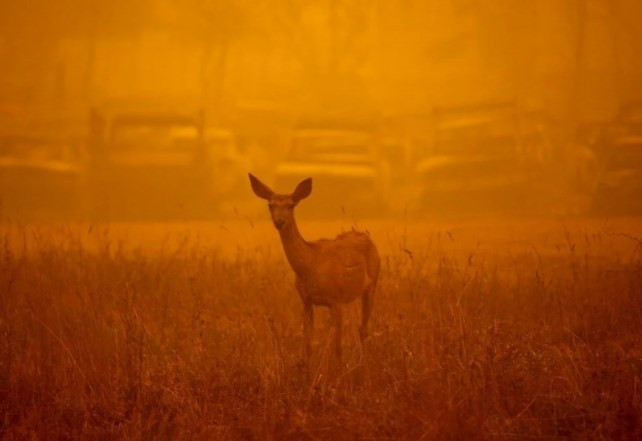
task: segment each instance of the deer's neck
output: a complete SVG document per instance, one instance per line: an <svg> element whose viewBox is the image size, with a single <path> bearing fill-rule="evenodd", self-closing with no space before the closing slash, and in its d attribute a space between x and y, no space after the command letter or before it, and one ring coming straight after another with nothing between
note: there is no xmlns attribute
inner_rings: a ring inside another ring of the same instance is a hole
<svg viewBox="0 0 642 441"><path fill-rule="evenodd" d="M300 275L306 271L310 267L312 258L312 248L308 242L303 238L299 231L295 220L294 219L279 232L287 260L294 271Z"/></svg>

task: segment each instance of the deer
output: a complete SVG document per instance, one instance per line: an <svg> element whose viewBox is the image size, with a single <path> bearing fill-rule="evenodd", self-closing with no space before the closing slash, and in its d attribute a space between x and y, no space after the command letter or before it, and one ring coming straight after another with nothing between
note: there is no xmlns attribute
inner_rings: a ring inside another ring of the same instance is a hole
<svg viewBox="0 0 642 441"><path fill-rule="evenodd" d="M380 270L380 258L376 247L368 233L354 230L341 233L333 239L319 239L315 241L306 241L302 236L297 226L294 213L295 207L312 193L312 178L305 179L299 183L292 194L277 194L249 172L251 187L256 196L267 201L272 222L279 233L285 256L295 275L295 287L303 303L304 353L309 378L311 373L311 359L314 315L313 306L328 307L335 331L334 340L334 351L337 362L340 366L342 355L342 309L346 305L361 297L361 323L359 331L363 362L366 367L366 349L367 327L370 318Z"/></svg>

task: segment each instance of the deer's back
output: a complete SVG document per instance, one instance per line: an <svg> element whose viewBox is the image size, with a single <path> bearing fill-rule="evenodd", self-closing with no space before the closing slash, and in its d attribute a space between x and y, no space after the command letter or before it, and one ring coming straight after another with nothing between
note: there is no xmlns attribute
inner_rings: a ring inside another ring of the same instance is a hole
<svg viewBox="0 0 642 441"><path fill-rule="evenodd" d="M376 284L379 270L379 257L376 249L368 234L355 231L339 234L334 240L320 240L312 244L316 250L317 257L312 272L301 279L308 294L314 303L325 304L350 302L365 292L369 285Z"/></svg>

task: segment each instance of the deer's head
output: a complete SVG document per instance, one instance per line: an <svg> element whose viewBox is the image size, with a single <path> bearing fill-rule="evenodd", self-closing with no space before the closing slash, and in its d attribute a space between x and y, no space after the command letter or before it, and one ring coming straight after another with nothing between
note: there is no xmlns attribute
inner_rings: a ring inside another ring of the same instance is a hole
<svg viewBox="0 0 642 441"><path fill-rule="evenodd" d="M294 221L294 209L299 202L309 196L312 190L312 179L308 178L300 182L292 194L276 194L266 185L250 173L249 177L252 189L256 196L268 201L268 205L274 226L279 230L283 229Z"/></svg>

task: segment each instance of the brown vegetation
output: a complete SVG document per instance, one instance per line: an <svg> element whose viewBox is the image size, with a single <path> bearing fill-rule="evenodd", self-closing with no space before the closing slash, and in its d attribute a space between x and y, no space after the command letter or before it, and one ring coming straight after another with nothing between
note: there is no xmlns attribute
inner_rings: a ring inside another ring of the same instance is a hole
<svg viewBox="0 0 642 441"><path fill-rule="evenodd" d="M284 257L265 247L239 248L229 256L203 241L188 241L150 252L146 247L123 248L115 235L97 227L83 233L19 227L4 233L0 273L0 437L4 439L333 439L642 439L642 399L640 389L642 369L642 261L640 242L633 233L621 235L579 225L548 232L545 248L527 227L511 229L526 245L511 246L508 230L480 233L475 240L439 226L416 233L424 239L409 241L405 235L372 234L382 249L382 268L369 341L370 383L364 381L357 334L358 308L347 316L344 367L340 375L329 375L328 356L331 341L318 335L315 381L308 386L302 364L301 305ZM88 234L98 239L90 248L82 238ZM487 248L479 242L503 237Z"/></svg>

